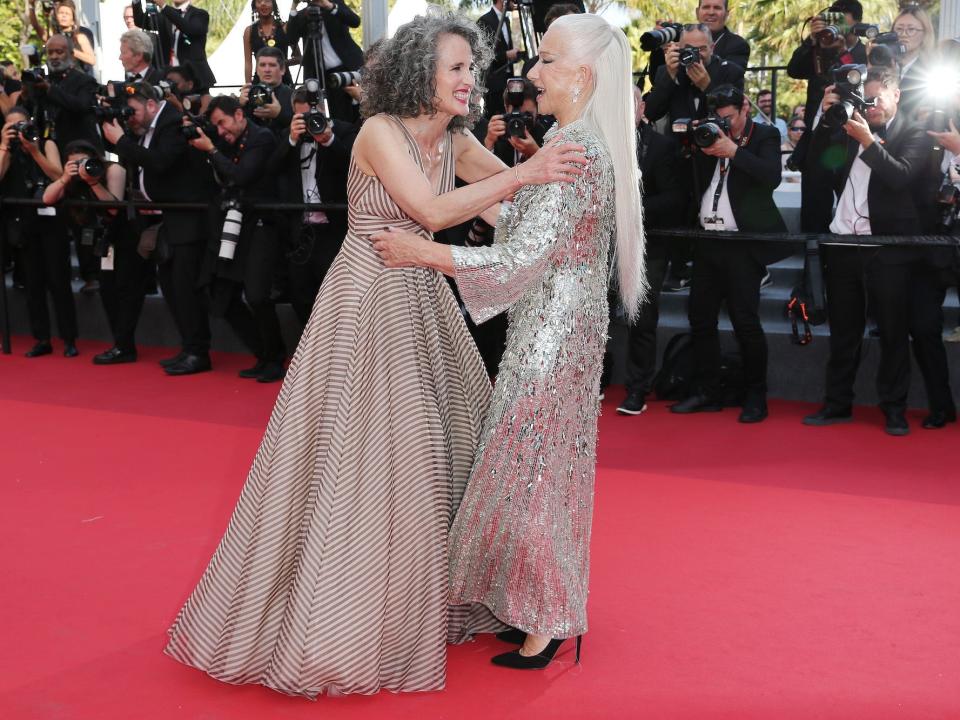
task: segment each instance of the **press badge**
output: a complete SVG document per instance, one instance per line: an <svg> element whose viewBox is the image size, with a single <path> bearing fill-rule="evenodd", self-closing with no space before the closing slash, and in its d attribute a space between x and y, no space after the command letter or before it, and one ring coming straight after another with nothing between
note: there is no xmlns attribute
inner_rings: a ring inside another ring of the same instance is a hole
<svg viewBox="0 0 960 720"><path fill-rule="evenodd" d="M100 269L106 271L114 271L114 248L111 244L109 247L107 255L106 255L101 258Z"/></svg>

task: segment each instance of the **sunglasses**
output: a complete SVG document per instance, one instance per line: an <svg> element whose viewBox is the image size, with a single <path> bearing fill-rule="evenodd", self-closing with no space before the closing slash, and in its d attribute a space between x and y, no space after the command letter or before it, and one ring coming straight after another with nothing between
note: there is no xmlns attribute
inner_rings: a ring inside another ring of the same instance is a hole
<svg viewBox="0 0 960 720"><path fill-rule="evenodd" d="M793 126L789 127L789 131L801 132L805 131L806 128L801 126Z"/></svg>

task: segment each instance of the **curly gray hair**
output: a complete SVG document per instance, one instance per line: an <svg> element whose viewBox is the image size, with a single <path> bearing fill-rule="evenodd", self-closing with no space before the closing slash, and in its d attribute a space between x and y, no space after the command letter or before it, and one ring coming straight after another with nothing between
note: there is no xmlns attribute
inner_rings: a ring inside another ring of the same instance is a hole
<svg viewBox="0 0 960 720"><path fill-rule="evenodd" d="M434 11L422 16L418 16L398 29L393 37L378 44L368 55L367 62L362 71L362 90L361 114L365 119L383 112L401 117L414 117L423 113L436 114L437 45L441 36L447 34L460 36L469 43L473 54L474 67L479 72L491 63L492 53L488 40L477 24L460 14L443 11ZM481 100L485 91L478 81L470 94L468 115L454 117L449 125L450 129L470 128L482 113Z"/></svg>

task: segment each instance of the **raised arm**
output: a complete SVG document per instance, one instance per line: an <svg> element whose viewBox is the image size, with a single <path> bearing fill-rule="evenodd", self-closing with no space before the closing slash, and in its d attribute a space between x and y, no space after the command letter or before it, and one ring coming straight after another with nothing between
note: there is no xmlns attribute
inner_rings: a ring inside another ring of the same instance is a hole
<svg viewBox="0 0 960 720"><path fill-rule="evenodd" d="M354 146L355 160L362 172L377 177L390 196L407 215L431 232L446 228L477 216L524 185L571 180L582 173L579 166L585 163L581 147L570 144L549 144L520 168L506 169L466 186L435 196L428 180L407 151L407 142L400 130L384 117L378 116L369 119L360 131ZM476 165L468 163L464 172L477 171Z"/></svg>

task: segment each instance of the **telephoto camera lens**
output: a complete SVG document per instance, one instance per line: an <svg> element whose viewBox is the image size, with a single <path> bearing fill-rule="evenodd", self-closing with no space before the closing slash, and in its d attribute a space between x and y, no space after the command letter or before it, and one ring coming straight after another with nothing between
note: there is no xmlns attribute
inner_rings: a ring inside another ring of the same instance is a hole
<svg viewBox="0 0 960 720"><path fill-rule="evenodd" d="M237 245L241 231L243 214L235 203L228 206L222 231L218 256L223 259L230 260L234 258Z"/></svg>
<svg viewBox="0 0 960 720"><path fill-rule="evenodd" d="M193 124L189 124L180 126L180 131L183 137L188 140L195 140L201 138L200 132L197 126Z"/></svg>
<svg viewBox="0 0 960 720"><path fill-rule="evenodd" d="M327 129L329 122L325 115L317 109L312 109L304 114L303 118L305 122L308 133L315 136L323 134Z"/></svg>
<svg viewBox="0 0 960 720"><path fill-rule="evenodd" d="M335 89L357 85L360 81L360 71L343 71L331 73L327 75L327 84L331 89Z"/></svg>
<svg viewBox="0 0 960 720"><path fill-rule="evenodd" d="M102 178L105 173L106 169L105 163L98 158L90 157L83 161L82 166L86 174L94 178L98 179Z"/></svg>
<svg viewBox="0 0 960 720"><path fill-rule="evenodd" d="M18 121L13 125L13 129L22 135L28 142L37 143L40 138L39 130L35 122L31 120Z"/></svg>
<svg viewBox="0 0 960 720"><path fill-rule="evenodd" d="M673 23L669 23L658 29L646 32L641 35L640 42L641 49L646 52L652 51L668 43L675 42L679 37L682 31L682 25Z"/></svg>
<svg viewBox="0 0 960 720"><path fill-rule="evenodd" d="M703 148L712 146L720 137L721 131L729 134L729 125L727 121L721 118L708 118L696 127L693 132L695 144L699 147Z"/></svg>

